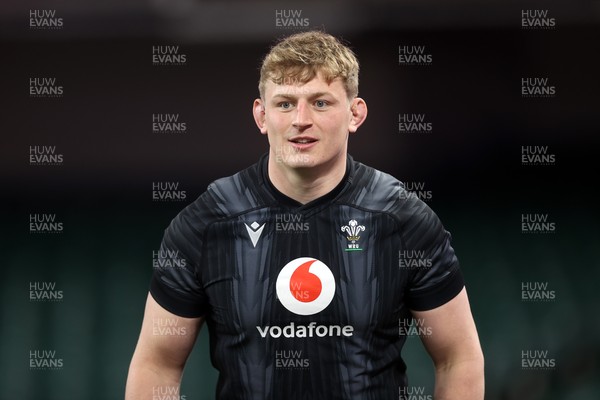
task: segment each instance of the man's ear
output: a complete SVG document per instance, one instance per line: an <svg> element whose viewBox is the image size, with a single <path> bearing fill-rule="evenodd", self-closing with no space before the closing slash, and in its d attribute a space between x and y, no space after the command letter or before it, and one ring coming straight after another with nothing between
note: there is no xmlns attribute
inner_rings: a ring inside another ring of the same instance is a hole
<svg viewBox="0 0 600 400"><path fill-rule="evenodd" d="M259 98L254 100L253 107L253 114L255 122L261 133L262 134L267 134L267 131L265 121L265 110L263 101Z"/></svg>
<svg viewBox="0 0 600 400"><path fill-rule="evenodd" d="M357 97L352 100L351 107L350 109L352 114L349 124L348 131L351 133L355 133L365 120L367 116L368 112L367 106L365 101L361 98Z"/></svg>

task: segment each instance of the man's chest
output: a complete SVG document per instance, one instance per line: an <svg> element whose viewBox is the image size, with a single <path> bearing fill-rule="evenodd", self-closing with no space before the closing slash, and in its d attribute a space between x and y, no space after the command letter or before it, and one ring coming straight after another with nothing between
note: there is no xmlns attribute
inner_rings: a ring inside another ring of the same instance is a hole
<svg viewBox="0 0 600 400"><path fill-rule="evenodd" d="M214 224L207 230L201 268L199 276L209 300L212 322L225 333L237 335L246 333L258 337L347 336L366 331L370 332L396 326L403 310L403 297L407 279L406 270L400 267L401 242L395 222L385 214L365 212L348 207L340 207L310 215L269 210L258 210L230 220Z"/></svg>

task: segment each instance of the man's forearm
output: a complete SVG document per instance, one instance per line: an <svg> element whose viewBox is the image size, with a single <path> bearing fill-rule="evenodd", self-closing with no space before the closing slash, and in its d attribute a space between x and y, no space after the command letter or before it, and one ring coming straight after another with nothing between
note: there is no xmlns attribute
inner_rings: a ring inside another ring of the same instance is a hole
<svg viewBox="0 0 600 400"><path fill-rule="evenodd" d="M434 398L436 400L484 400L484 363L483 358L478 358L440 366L436 368Z"/></svg>
<svg viewBox="0 0 600 400"><path fill-rule="evenodd" d="M141 362L132 362L129 371L126 387L125 400L150 400L164 398L179 398L179 393L181 377L181 370L175 370L162 367L155 367L150 364L143 365Z"/></svg>

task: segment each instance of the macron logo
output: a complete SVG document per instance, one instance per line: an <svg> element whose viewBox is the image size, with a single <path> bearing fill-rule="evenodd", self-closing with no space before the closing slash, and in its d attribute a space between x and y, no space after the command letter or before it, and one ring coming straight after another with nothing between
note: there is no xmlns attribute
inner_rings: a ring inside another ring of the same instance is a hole
<svg viewBox="0 0 600 400"><path fill-rule="evenodd" d="M260 225L255 221L249 226L245 223L246 229L254 247L256 247L256 245L260 237L265 226L265 224Z"/></svg>

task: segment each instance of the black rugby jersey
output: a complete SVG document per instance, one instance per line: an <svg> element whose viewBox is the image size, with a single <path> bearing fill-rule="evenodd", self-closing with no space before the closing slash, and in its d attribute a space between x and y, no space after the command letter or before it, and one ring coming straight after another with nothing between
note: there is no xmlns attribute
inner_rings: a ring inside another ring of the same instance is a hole
<svg viewBox="0 0 600 400"><path fill-rule="evenodd" d="M402 183L391 176L348 158L346 174L338 186L328 194L303 205L282 194L271 183L267 174L268 156L264 156L258 163L230 177L214 181L203 194L179 214L165 231L160 253L162 258L155 269L150 288L152 297L166 310L183 317L205 317L209 331L211 360L218 372L216 399L325 399L396 400L407 384L406 367L400 355L411 317L410 310L429 310L446 303L458 294L463 286L463 278L448 233L432 210L422 201L404 189Z"/></svg>

